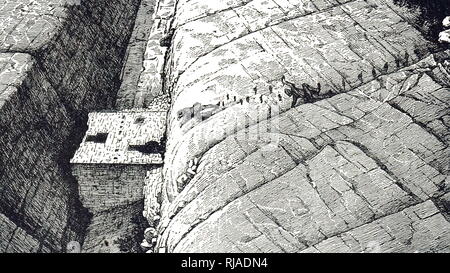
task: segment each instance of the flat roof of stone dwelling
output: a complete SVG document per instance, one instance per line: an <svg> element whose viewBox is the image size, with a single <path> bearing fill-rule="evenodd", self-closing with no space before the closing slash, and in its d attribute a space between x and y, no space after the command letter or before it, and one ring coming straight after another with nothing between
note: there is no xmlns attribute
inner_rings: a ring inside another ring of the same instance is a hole
<svg viewBox="0 0 450 273"><path fill-rule="evenodd" d="M161 154L146 154L129 147L142 146L151 141L155 141L159 143L164 136L166 125L166 111L145 110L134 110L114 112L95 112L89 114L88 123L88 129L82 143L71 161L72 164L120 164L139 165L162 164L163 160Z"/></svg>

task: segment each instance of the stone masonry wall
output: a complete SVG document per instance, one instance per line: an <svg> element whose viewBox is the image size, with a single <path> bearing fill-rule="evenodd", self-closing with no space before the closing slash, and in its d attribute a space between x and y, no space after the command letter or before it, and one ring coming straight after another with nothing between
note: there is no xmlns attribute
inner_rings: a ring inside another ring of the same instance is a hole
<svg viewBox="0 0 450 273"><path fill-rule="evenodd" d="M83 204L90 212L95 213L111 209L117 206L123 206L143 199L143 187L147 171L151 171L152 167L145 165L91 164L74 164L72 169L74 174L78 181L81 200Z"/></svg>

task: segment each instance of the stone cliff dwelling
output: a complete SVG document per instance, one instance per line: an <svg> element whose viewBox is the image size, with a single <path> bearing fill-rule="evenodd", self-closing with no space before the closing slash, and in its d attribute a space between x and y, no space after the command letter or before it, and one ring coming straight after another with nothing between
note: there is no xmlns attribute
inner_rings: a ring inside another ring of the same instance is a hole
<svg viewBox="0 0 450 273"><path fill-rule="evenodd" d="M81 200L84 206L93 212L103 211L115 207L132 203L143 198L144 178L155 169L161 168L163 163L163 151L158 147L164 143L165 133L165 125L167 113L164 109L160 111L139 110L112 112L97 112L89 114L88 129L82 143L71 161L73 173L78 182Z"/></svg>
<svg viewBox="0 0 450 273"><path fill-rule="evenodd" d="M47 253L82 252L86 253L269 252L320 253L327 252L450 252L450 6L446 0L62 0L0 0L0 253Z"/></svg>

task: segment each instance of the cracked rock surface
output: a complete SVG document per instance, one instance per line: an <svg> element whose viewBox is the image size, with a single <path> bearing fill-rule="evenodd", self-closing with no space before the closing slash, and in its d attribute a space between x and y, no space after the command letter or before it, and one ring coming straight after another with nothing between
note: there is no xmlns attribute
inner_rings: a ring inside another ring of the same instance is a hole
<svg viewBox="0 0 450 273"><path fill-rule="evenodd" d="M77 141L81 140L83 129L89 111L104 109L111 104L117 90L123 59L140 0L0 0L0 252L65 252L67 244L74 240L82 245L89 219L78 198L77 183L70 174L69 163Z"/></svg>
<svg viewBox="0 0 450 273"><path fill-rule="evenodd" d="M169 61L171 68L167 79L173 102L169 123L158 246L174 252L369 252L450 252L450 224L448 220L449 166L449 95L450 79L449 72L450 51L426 39L421 29L412 24L413 18L391 0L263 1L218 1L178 0L174 21L175 29ZM321 99L311 103L302 99L292 108L292 97L285 92L287 85L280 80L283 76L294 86L320 86ZM220 109L201 119L180 119L184 109L197 105L220 105ZM180 189L180 183L194 158L200 159L196 171Z"/></svg>

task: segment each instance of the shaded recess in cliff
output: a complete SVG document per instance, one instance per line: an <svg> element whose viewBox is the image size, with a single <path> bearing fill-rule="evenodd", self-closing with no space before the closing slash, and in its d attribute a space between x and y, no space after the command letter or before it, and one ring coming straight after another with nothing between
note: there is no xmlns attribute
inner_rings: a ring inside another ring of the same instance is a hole
<svg viewBox="0 0 450 273"><path fill-rule="evenodd" d="M143 251L140 245L144 238L144 230L148 225L148 224L141 214L144 208L143 201L138 201L131 204L117 207L94 215L88 228L83 248L83 252L90 253L142 253Z"/></svg>
<svg viewBox="0 0 450 273"><path fill-rule="evenodd" d="M83 252L96 253L115 253L122 252L129 253L144 252L140 245L143 239L144 229L149 225L142 216L144 208L143 204L144 200L142 199L130 205L119 205L111 209L95 212L88 227L84 246L83 247ZM120 79L121 85L115 100L115 110L122 110L144 107L140 104L139 95L139 81L145 59L145 52L151 30L154 26L154 11L157 0L141 0L139 6L134 24L134 28L130 37L125 55ZM139 149L144 147L135 147Z"/></svg>
<svg viewBox="0 0 450 273"><path fill-rule="evenodd" d="M87 1L52 0L48 1L8 1L0 10L6 19L2 24L0 55L0 224L1 228L0 252L64 252L68 241L83 242L89 216L79 202L77 184L71 174L68 164L86 129L87 112L110 108L114 102L120 83L120 75L125 54L140 0Z"/></svg>
<svg viewBox="0 0 450 273"><path fill-rule="evenodd" d="M394 0L394 3L397 5L408 8L411 13L419 15L413 21L413 23L423 29L427 38L433 41L437 41L440 32L444 30L442 23L443 19L450 14L450 5L448 0L431 0L433 1L425 0Z"/></svg>

